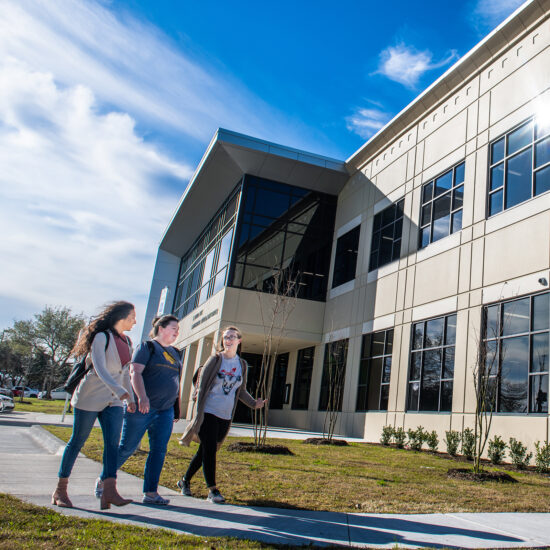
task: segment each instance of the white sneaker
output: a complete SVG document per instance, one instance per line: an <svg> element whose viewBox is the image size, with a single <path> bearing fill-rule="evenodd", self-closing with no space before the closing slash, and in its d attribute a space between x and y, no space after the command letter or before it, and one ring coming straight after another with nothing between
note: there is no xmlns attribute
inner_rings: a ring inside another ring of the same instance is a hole
<svg viewBox="0 0 550 550"><path fill-rule="evenodd" d="M212 489L214 490L210 490L207 499L210 502L219 504L224 503L225 503L225 498L223 497L218 489Z"/></svg>
<svg viewBox="0 0 550 550"><path fill-rule="evenodd" d="M95 484L94 493L96 498L101 499L103 492L103 482L99 476L96 480Z"/></svg>

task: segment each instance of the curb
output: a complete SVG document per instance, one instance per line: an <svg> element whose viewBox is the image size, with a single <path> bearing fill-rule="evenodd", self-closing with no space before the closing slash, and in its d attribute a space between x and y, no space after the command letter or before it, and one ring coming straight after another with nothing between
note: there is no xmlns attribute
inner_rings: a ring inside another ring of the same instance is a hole
<svg viewBox="0 0 550 550"><path fill-rule="evenodd" d="M58 456L63 454L66 444L66 443L46 430L41 425L32 425L29 432L33 439L50 453ZM79 457L85 456L80 453L79 452Z"/></svg>

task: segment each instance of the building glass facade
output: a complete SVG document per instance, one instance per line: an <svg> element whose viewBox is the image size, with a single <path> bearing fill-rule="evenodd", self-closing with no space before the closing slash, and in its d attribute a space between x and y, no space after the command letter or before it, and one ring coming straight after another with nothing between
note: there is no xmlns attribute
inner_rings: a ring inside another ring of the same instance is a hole
<svg viewBox="0 0 550 550"><path fill-rule="evenodd" d="M234 287L269 292L273 291L273 275L279 270L284 272L286 280L298 282L298 298L325 301L336 206L336 197L326 194L251 176L245 176L240 210L233 276L230 284Z"/></svg>

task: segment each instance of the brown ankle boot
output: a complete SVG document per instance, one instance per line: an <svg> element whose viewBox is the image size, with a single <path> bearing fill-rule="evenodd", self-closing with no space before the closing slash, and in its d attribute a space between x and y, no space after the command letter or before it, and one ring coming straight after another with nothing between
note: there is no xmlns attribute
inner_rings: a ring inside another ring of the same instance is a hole
<svg viewBox="0 0 550 550"><path fill-rule="evenodd" d="M103 493L101 497L100 505L101 509L109 509L111 503L117 506L123 506L128 504L133 501L130 499L125 499L121 497L117 490L116 485L116 478L108 478L104 480Z"/></svg>
<svg viewBox="0 0 550 550"><path fill-rule="evenodd" d="M68 482L68 478L58 478L58 483L55 491L52 496L52 504L56 505L60 507L72 508L74 506L68 496L67 490Z"/></svg>

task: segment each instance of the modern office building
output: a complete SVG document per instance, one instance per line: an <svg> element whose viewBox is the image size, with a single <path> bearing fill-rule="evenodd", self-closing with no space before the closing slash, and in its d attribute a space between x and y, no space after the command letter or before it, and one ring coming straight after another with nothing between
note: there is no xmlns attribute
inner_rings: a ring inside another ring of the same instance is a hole
<svg viewBox="0 0 550 550"><path fill-rule="evenodd" d="M344 163L223 130L217 132L181 200L160 244L147 313L148 322L156 312L163 287L168 289L165 312L171 311L181 319L180 346L185 349L184 395L190 395L192 373L209 356L223 326L236 324L244 332L244 351L254 373L261 355L274 275L281 272L299 284L298 297L289 316L273 372L270 424L317 430L322 428L332 381L327 370L329 360L343 382L336 433L378 441L384 424L443 431L473 426L475 405L474 371L481 342L485 342L497 399L491 433L517 438L529 445L549 438L548 404L550 305L550 0L528 1L417 98Z"/></svg>

